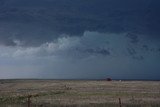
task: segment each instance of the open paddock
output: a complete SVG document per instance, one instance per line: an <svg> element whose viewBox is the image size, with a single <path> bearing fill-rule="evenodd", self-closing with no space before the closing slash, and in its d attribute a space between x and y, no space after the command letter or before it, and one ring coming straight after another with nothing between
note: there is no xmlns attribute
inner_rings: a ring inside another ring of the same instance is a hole
<svg viewBox="0 0 160 107"><path fill-rule="evenodd" d="M0 107L27 107L28 96L31 95L31 107L119 107L119 99L120 97L122 103L122 107L160 107L160 81L108 81L102 80L104 81L97 80L99 81L93 80L0 80Z"/></svg>

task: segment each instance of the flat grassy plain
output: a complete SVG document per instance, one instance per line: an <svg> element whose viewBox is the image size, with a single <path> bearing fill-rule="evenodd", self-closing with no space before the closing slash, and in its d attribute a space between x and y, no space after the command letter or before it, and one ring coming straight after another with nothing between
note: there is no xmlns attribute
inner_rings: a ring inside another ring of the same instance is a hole
<svg viewBox="0 0 160 107"><path fill-rule="evenodd" d="M119 98L121 98L122 106L123 107L160 107L160 81L114 81L108 82L110 81L82 80L0 80L0 107L27 107L27 99L28 95L32 95L31 100L31 107L119 107Z"/></svg>

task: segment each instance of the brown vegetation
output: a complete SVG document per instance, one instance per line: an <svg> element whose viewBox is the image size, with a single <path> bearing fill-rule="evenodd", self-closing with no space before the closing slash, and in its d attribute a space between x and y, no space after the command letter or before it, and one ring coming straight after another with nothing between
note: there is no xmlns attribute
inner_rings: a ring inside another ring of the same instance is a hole
<svg viewBox="0 0 160 107"><path fill-rule="evenodd" d="M123 107L159 107L160 105L160 82L146 81L113 81L109 82L103 81L81 81L75 80L71 81L67 80L1 80L0 83L0 107L8 107L7 105L13 104L9 107L27 107L27 99L28 95L31 95L31 107L59 107L63 106L68 107L119 107L119 98L121 98L122 106Z"/></svg>

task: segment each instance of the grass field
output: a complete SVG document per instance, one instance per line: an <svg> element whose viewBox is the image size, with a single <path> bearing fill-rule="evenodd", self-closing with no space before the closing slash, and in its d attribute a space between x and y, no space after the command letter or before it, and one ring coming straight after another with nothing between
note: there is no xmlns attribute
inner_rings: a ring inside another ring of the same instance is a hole
<svg viewBox="0 0 160 107"><path fill-rule="evenodd" d="M119 98L121 98L122 106L123 107L160 107L160 81L110 81L112 82L106 81L97 81L75 80L0 80L0 107L27 107L27 97L28 95L32 95L31 100L31 107L119 107Z"/></svg>

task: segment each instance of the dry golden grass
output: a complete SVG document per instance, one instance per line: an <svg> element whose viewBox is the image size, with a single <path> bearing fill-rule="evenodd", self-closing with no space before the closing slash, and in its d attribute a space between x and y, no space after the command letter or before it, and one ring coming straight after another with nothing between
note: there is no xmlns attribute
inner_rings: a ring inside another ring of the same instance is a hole
<svg viewBox="0 0 160 107"><path fill-rule="evenodd" d="M27 101L27 99L26 99L28 95L32 95L32 106L37 107L41 106L48 107L52 107L54 104L54 107L62 106L75 107L109 107L117 107L118 105L118 98L121 98L123 107L160 107L160 82L158 81L110 81L112 82L104 81L90 81L80 80L82 81L74 80L0 80L0 107L9 107L9 105L9 104L22 104L20 107L24 104L25 105ZM14 105L10 106L10 107L14 107ZM15 107L18 107L17 105Z"/></svg>

